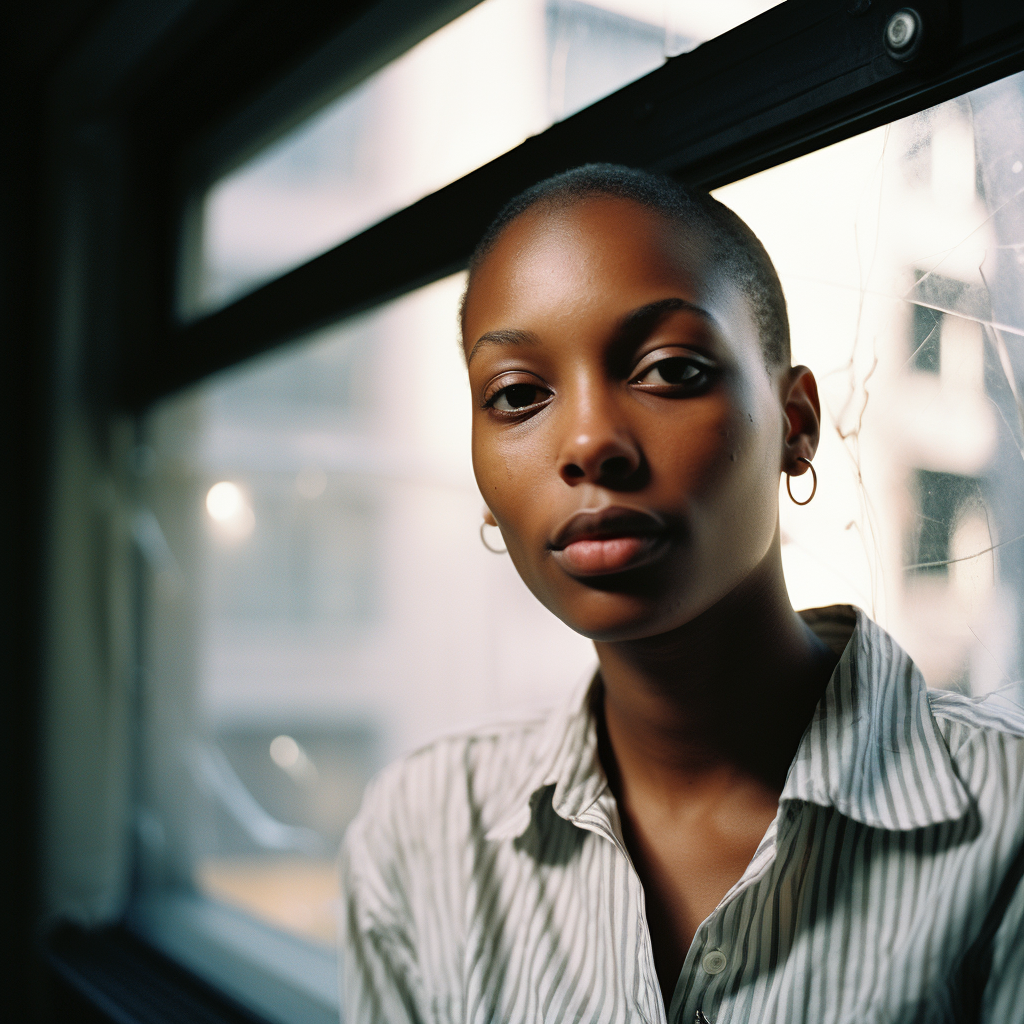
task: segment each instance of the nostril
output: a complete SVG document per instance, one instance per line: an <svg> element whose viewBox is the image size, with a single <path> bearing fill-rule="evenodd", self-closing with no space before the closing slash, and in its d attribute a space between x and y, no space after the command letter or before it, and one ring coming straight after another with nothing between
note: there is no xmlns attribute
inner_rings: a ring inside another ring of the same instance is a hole
<svg viewBox="0 0 1024 1024"><path fill-rule="evenodd" d="M585 471L579 466L575 464L569 464L564 467L563 472L566 477L576 479L585 476Z"/></svg>
<svg viewBox="0 0 1024 1024"><path fill-rule="evenodd" d="M629 475L632 469L632 465L629 459L623 456L618 456L604 460L601 465L601 476L611 479L621 479Z"/></svg>

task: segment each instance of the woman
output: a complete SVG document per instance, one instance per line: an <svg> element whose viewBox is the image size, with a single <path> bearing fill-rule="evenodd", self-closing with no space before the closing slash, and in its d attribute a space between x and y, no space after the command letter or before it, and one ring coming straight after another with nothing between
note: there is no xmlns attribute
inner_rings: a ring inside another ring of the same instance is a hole
<svg viewBox="0 0 1024 1024"><path fill-rule="evenodd" d="M791 366L785 300L771 261L750 229L712 197L641 172L598 164L550 179L511 201L473 255L462 313L463 342L473 399L473 461L489 524L499 527L517 571L544 606L594 642L600 668L586 692L547 721L499 727L438 742L386 771L369 790L343 850L345 1020L452 1021L1024 1021L1024 719L949 694L929 695L913 663L882 630L853 608L794 612L783 578L777 500L779 477L811 471L821 420L811 370ZM522 672L545 652L523 650Z"/></svg>

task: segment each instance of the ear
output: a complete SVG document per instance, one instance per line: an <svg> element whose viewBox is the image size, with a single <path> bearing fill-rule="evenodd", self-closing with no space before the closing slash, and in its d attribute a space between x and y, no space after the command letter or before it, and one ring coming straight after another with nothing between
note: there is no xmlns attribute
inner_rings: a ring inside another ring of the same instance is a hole
<svg viewBox="0 0 1024 1024"><path fill-rule="evenodd" d="M497 523L495 518L488 507L484 506L482 514L484 523L490 526L497 527Z"/></svg>
<svg viewBox="0 0 1024 1024"><path fill-rule="evenodd" d="M812 372L805 366L796 366L787 371L781 381L785 431L783 446L781 471L798 477L807 471L807 464L799 461L800 457L811 460L816 452L820 436L820 406L816 381Z"/></svg>

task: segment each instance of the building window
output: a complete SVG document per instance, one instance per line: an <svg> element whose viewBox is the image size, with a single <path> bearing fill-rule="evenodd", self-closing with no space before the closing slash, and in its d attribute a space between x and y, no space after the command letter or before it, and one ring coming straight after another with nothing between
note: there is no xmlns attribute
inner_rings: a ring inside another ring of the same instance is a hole
<svg viewBox="0 0 1024 1024"><path fill-rule="evenodd" d="M951 563L973 553L962 543L955 545L956 536L966 529L979 550L988 542L987 509L977 480L949 473L918 469L916 476L917 502L916 527L911 536L911 555L908 566L909 571L944 577L949 575Z"/></svg>
<svg viewBox="0 0 1024 1024"><path fill-rule="evenodd" d="M911 356L915 369L923 372L939 374L941 366L941 332L943 312L919 303L910 306L911 322ZM917 270L915 276L918 281L925 276L923 271Z"/></svg>

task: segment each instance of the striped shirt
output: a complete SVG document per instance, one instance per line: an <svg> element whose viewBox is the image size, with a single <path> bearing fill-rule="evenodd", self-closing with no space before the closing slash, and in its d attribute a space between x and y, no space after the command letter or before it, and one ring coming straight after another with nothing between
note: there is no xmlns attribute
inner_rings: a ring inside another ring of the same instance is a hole
<svg viewBox="0 0 1024 1024"><path fill-rule="evenodd" d="M624 844L615 802L598 759L596 728L586 693L546 721L497 727L437 742L388 769L372 784L343 846L343 988L347 1022L661 1022L867 1024L1024 1021L1024 711L999 695L982 701L927 689L917 667L884 631L861 612L844 607L802 613L814 630L843 654L796 752L772 823L742 876L696 932L667 1009L662 999L646 922L643 888Z"/></svg>

